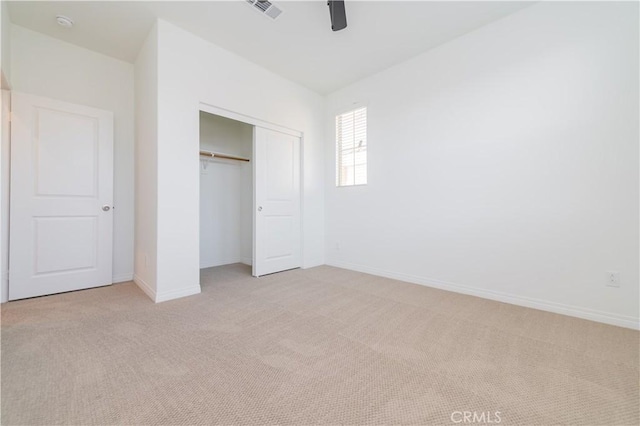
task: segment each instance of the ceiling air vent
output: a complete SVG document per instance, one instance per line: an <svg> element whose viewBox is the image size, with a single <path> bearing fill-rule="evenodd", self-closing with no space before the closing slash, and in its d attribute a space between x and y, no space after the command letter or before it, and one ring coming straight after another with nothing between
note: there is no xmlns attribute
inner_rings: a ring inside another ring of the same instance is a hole
<svg viewBox="0 0 640 426"><path fill-rule="evenodd" d="M268 17L272 19L276 19L283 11L275 5L269 1L265 0L246 0L246 2L250 4L255 10Z"/></svg>

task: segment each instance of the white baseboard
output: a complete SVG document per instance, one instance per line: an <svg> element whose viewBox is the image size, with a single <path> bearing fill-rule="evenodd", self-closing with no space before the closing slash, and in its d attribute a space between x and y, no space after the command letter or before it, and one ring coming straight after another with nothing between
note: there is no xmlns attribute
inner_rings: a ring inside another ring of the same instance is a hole
<svg viewBox="0 0 640 426"><path fill-rule="evenodd" d="M415 275L394 272L337 260L327 260L327 265L403 281L426 286L502 302L585 319L608 324L637 330L640 329L640 319L628 316L620 315L538 299L531 298L505 293L471 287Z"/></svg>
<svg viewBox="0 0 640 426"><path fill-rule="evenodd" d="M122 274L114 275L112 278L112 283L118 283L132 281L133 279L134 274L132 273L125 273L127 274Z"/></svg>
<svg viewBox="0 0 640 426"><path fill-rule="evenodd" d="M8 302L9 286L9 276L8 271L3 271L0 275L0 303L4 303Z"/></svg>
<svg viewBox="0 0 640 426"><path fill-rule="evenodd" d="M252 260L254 260L250 257L242 257L240 261L240 263L250 266L252 266Z"/></svg>
<svg viewBox="0 0 640 426"><path fill-rule="evenodd" d="M152 289L150 285L149 285L141 278L137 275L135 273L133 276L133 280L138 286L151 300L155 302L156 300L156 293L154 289Z"/></svg>
<svg viewBox="0 0 640 426"><path fill-rule="evenodd" d="M200 261L200 269L202 269L220 266L232 264L236 263L240 263L251 264L251 258L248 258L249 262L250 263L246 263L245 258L241 257L235 257L231 258L223 259L219 259L204 261Z"/></svg>
<svg viewBox="0 0 640 426"><path fill-rule="evenodd" d="M163 302L200 293L201 289L199 284L197 285L181 289L173 290L166 292L159 293L152 289L151 286L138 276L134 274L133 280L149 298L156 303Z"/></svg>
<svg viewBox="0 0 640 426"><path fill-rule="evenodd" d="M199 284L198 285L176 290L168 291L170 292L157 293L155 300L156 303L158 303L180 298L197 294L201 293L201 288Z"/></svg>
<svg viewBox="0 0 640 426"><path fill-rule="evenodd" d="M326 264L324 260L325 259L314 259L310 261L304 261L302 267L302 269L307 269L319 266Z"/></svg>

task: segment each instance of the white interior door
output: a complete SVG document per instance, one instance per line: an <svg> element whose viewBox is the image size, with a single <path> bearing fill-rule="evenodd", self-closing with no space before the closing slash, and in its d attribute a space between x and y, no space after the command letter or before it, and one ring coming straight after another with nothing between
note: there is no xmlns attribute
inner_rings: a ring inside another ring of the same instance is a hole
<svg viewBox="0 0 640 426"><path fill-rule="evenodd" d="M300 196L300 138L295 136L255 126L254 133L254 175L255 183L253 276L259 276L300 267L301 263L301 219Z"/></svg>
<svg viewBox="0 0 640 426"><path fill-rule="evenodd" d="M9 296L11 300L112 284L113 116L111 112L39 97L12 92L12 99Z"/></svg>

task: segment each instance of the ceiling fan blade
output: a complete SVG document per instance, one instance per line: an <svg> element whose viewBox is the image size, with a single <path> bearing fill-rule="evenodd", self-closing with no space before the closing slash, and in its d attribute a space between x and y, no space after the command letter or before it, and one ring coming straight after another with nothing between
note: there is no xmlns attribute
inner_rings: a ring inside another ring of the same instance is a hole
<svg viewBox="0 0 640 426"><path fill-rule="evenodd" d="M347 24L345 8L343 0L329 0L328 3L330 14L332 29L334 31L338 31L343 29L347 27Z"/></svg>

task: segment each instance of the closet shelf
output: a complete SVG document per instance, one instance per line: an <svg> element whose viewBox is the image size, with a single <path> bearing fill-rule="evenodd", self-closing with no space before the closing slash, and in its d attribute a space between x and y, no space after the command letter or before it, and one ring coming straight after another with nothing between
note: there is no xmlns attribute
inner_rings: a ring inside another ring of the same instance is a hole
<svg viewBox="0 0 640 426"><path fill-rule="evenodd" d="M241 161L249 162L251 160L250 159L226 154L207 151L200 151L200 156L215 158L234 160Z"/></svg>

